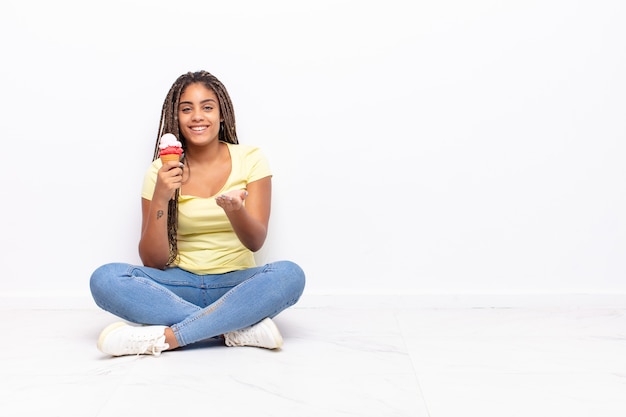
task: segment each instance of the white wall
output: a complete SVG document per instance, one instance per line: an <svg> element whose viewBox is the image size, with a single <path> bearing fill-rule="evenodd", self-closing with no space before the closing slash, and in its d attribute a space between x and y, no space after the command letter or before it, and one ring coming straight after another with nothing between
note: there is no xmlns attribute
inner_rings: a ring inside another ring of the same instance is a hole
<svg viewBox="0 0 626 417"><path fill-rule="evenodd" d="M174 79L184 71L206 69L226 83L235 105L241 142L263 146L275 170L272 230L259 260L293 259L308 272L308 292L515 293L626 293L625 157L626 153L626 3L620 0L500 0L348 1L344 0L288 1L126 1L88 2L13 0L0 5L0 41L2 45L0 126L6 150L2 159L3 292L87 291L89 274L97 265L112 261L138 262L141 178L151 159L162 101Z"/></svg>

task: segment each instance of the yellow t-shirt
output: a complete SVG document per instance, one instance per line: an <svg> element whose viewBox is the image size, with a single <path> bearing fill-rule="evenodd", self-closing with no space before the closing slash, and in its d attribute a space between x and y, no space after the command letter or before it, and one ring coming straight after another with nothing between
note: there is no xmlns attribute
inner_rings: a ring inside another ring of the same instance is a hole
<svg viewBox="0 0 626 417"><path fill-rule="evenodd" d="M198 274L224 273L256 266L253 253L240 242L222 208L217 205L214 197L204 198L187 195L180 195L178 203L178 257L174 264L185 270ZM248 145L239 144L235 145L227 143L231 158L231 173L223 187L215 196L233 190L246 189L249 183L272 175L268 161L259 148ZM154 191L158 171L162 165L160 159L156 159L146 171L142 191L142 197L151 201Z"/></svg>

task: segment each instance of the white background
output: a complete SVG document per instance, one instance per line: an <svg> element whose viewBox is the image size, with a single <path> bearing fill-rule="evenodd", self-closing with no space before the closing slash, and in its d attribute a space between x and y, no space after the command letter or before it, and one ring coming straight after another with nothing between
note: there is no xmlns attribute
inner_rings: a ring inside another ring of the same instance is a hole
<svg viewBox="0 0 626 417"><path fill-rule="evenodd" d="M235 106L240 142L262 146L274 170L274 200L269 240L257 257L262 262L288 258L301 264L308 276L307 291L321 293L626 293L626 191L626 5L622 0L565 0L285 1L58 1L4 0L0 6L2 173L2 292L37 293L52 291L87 293L90 272L102 263L117 261L136 263L140 223L140 189L144 171L151 161L162 103L171 84L183 72L205 69L216 75L228 88Z"/></svg>

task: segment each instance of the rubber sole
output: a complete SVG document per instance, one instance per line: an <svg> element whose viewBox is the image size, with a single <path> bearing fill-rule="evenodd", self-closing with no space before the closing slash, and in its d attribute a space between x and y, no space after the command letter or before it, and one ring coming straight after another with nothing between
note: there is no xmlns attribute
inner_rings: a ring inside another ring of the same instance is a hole
<svg viewBox="0 0 626 417"><path fill-rule="evenodd" d="M104 342L104 341L109 334L115 330L121 327L127 326L128 325L124 322L118 322L111 324L104 329L101 333L98 339L97 346L100 351L103 351L102 347Z"/></svg>

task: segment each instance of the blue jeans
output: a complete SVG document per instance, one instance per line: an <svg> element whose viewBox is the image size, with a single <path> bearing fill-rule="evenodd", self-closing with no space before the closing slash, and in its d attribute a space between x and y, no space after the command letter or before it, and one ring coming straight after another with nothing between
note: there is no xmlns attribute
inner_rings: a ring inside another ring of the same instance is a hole
<svg viewBox="0 0 626 417"><path fill-rule="evenodd" d="M279 261L261 266L221 274L199 275L177 268L171 268L164 270L121 263L112 263L101 266L93 272L90 281L90 289L95 302L102 309L131 322L152 325L164 325L172 328L180 347L214 337L255 324L267 317L273 317L297 302L304 290L305 274L299 266L289 261Z"/></svg>

